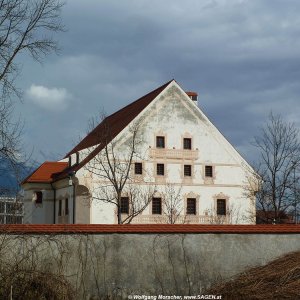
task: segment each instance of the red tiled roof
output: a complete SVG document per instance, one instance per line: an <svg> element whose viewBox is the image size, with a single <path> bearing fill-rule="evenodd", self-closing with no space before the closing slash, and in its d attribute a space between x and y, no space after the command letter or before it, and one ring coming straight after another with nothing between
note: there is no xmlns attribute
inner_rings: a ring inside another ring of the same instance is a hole
<svg viewBox="0 0 300 300"><path fill-rule="evenodd" d="M0 225L0 233L45 234L84 234L86 233L93 234L124 233L143 233L147 234L164 233L183 233L216 234L300 234L300 225L272 225L268 224L260 225L214 225L170 224L136 224L116 225L94 224L48 224L50 225L44 224L14 224L10 225Z"/></svg>
<svg viewBox="0 0 300 300"><path fill-rule="evenodd" d="M25 179L23 180L22 184L27 183L49 183L53 181L53 179L54 175L61 172L65 169L67 168L68 164L67 162L48 162L46 161L30 175Z"/></svg>

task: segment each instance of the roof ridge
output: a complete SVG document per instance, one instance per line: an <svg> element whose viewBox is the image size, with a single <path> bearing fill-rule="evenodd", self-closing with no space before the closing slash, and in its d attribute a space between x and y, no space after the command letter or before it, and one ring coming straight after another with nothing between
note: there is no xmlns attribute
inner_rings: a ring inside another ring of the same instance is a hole
<svg viewBox="0 0 300 300"><path fill-rule="evenodd" d="M115 112L105 118L105 119L113 116L119 112L126 109L127 108L135 104L139 101L145 98L151 94L156 92L158 90L164 87L164 88L168 86L173 80L174 82L174 79L171 80L164 84L154 90L151 91L145 95L132 102Z"/></svg>

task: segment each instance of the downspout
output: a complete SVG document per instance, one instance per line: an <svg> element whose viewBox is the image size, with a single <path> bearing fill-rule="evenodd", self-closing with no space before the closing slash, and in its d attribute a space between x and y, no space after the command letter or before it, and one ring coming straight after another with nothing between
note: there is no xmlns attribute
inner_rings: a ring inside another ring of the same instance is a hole
<svg viewBox="0 0 300 300"><path fill-rule="evenodd" d="M54 188L52 183L50 183L52 189L54 194L54 207L53 220L53 224L57 223L56 222L56 189Z"/></svg>
<svg viewBox="0 0 300 300"><path fill-rule="evenodd" d="M73 180L74 177L76 173L76 171L75 171L68 173L69 177L69 185L72 185L73 187L73 224L75 224L75 215L76 207L76 203L75 199L76 201L75 188L75 184Z"/></svg>
<svg viewBox="0 0 300 300"><path fill-rule="evenodd" d="M73 181L73 224L75 224L75 215L76 207L76 203L75 199L76 201L75 188L75 184Z"/></svg>

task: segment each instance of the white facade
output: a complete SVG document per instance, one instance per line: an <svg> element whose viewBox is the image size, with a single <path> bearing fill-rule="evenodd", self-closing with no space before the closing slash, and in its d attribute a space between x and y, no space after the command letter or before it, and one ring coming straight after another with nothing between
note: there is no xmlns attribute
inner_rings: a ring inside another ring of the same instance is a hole
<svg viewBox="0 0 300 300"><path fill-rule="evenodd" d="M175 81L171 81L165 89L148 105L114 139L117 155L122 155L131 134L130 129L133 124L139 124L139 137L142 141L138 149L139 159L134 161L142 163L143 175L134 175L134 166L131 171L132 176L137 178L140 186L144 188L153 186L153 197L162 199L162 212L154 215L151 201L142 213L133 219L131 223L156 223L167 222L167 217L163 211L164 200L166 192L166 185L171 186L180 195L181 203L177 203L176 212L181 215L176 219L178 223L222 223L245 224L254 223L255 207L255 199L245 197L245 185L252 169L246 162L200 110L195 102L191 100ZM76 173L72 178L72 182L67 178L49 183L24 183L23 187L25 191L25 220L30 223L88 223L95 224L99 223L112 224L117 223L117 217L115 205L92 199L100 196L95 194L99 187L105 184L101 179L93 176L84 165ZM36 204L33 200L33 193L40 189L43 193L43 204ZM156 137L163 137L165 144L163 149L156 146ZM86 156L90 149L82 149L77 158L81 162ZM164 164L164 175L157 175L158 164ZM189 205L195 203L187 215L187 199L192 199ZM184 139L191 144L191 149L184 149ZM70 160L72 165L78 163L74 153ZM67 157L62 161L70 161ZM75 210L72 209L75 200ZM92 197L86 198L87 193ZM68 204L66 209L66 200Z"/></svg>

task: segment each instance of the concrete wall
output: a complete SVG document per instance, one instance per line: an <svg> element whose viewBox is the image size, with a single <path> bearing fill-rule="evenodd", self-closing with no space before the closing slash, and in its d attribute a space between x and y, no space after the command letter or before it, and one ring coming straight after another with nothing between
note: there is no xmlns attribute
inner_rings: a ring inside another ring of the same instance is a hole
<svg viewBox="0 0 300 300"><path fill-rule="evenodd" d="M39 269L65 275L76 291L77 299L100 299L109 294L113 300L120 298L127 299L128 295L134 294L141 295L199 295L213 283L219 280L225 280L238 273L250 267L266 264L275 258L293 251L300 251L300 234L153 234L121 234L113 233L111 234L52 235L48 236L37 235L8 236L0 235L0 239L5 240L4 249L2 242L0 249L2 260L17 263L20 259L19 268L25 264L34 262ZM27 255L27 260L22 259L22 255ZM6 251L9 247L10 251Z"/></svg>

